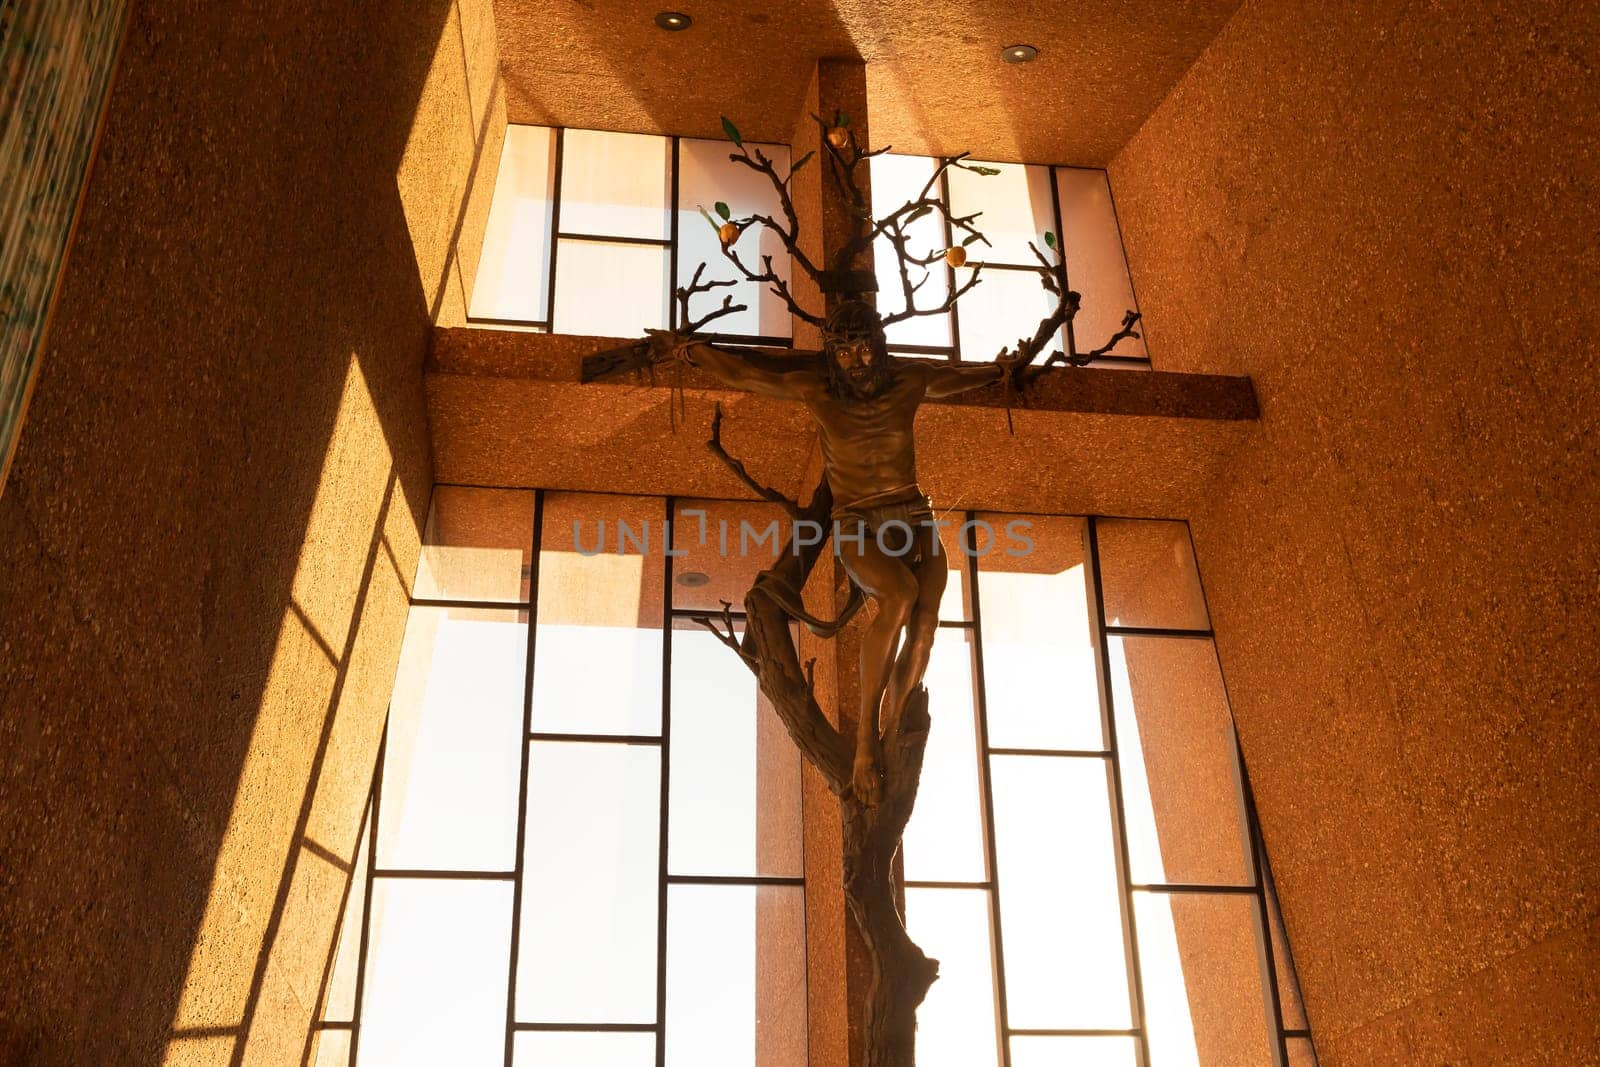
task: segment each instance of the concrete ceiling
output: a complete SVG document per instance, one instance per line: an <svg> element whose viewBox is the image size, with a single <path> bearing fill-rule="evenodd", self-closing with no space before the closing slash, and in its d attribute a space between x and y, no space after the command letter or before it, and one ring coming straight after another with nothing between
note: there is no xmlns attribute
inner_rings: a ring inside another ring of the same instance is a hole
<svg viewBox="0 0 1600 1067"><path fill-rule="evenodd" d="M1081 0L1069 3L1039 0L785 0L743 3L730 0L494 0L498 39L510 122L721 137L719 115L729 114L750 138L788 142L817 57L856 56L868 61L872 143L914 153L949 154L968 149L978 158L1096 165L1109 162L1237 9L1239 0ZM687 11L696 21L684 33L661 32L651 19L662 8ZM1000 47L1023 41L1041 51L1033 63L1015 66L1000 61Z"/></svg>

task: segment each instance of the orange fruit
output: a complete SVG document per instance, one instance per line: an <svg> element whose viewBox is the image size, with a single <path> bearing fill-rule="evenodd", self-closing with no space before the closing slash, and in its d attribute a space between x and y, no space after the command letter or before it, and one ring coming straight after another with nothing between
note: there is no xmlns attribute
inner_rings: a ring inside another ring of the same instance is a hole
<svg viewBox="0 0 1600 1067"><path fill-rule="evenodd" d="M953 268L959 268L964 266L967 261L967 252L965 248L960 246L956 246L948 249L945 254L945 258L948 265Z"/></svg>
<svg viewBox="0 0 1600 1067"><path fill-rule="evenodd" d="M836 126L829 129L826 135L827 140L835 149L843 149L849 142L849 134L846 128L840 126Z"/></svg>
<svg viewBox="0 0 1600 1067"><path fill-rule="evenodd" d="M720 240L725 245L730 244L739 236L739 229L735 224L730 221L722 224L718 231Z"/></svg>

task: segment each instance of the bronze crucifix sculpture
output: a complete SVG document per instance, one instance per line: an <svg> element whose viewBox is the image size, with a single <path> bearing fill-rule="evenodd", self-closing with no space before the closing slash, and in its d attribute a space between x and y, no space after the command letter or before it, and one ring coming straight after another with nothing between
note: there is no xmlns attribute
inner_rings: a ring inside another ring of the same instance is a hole
<svg viewBox="0 0 1600 1067"><path fill-rule="evenodd" d="M784 506L793 519L831 530L835 555L850 581L850 596L835 619L818 619L804 611L799 594L820 555L821 543L795 539L746 595L745 633L736 635L729 604L721 620L700 620L748 664L797 745L839 798L843 831L846 900L871 962L863 1064L867 1067L912 1067L916 1013L938 970L906 935L894 885L894 858L914 803L929 726L924 678L948 570L932 505L917 483L914 419L921 402L999 383L1015 393L1053 364L1085 365L1134 333L1139 315L1131 310L1109 343L1086 353L1057 350L1033 366L1077 311L1079 296L1068 289L1055 234L1045 234L1045 247L1059 252L1054 263L1032 242L1040 283L1057 301L1032 334L985 364L940 363L896 357L888 351L884 326L916 316L943 313L980 281L982 263L936 307L918 308L913 270L966 263L966 248L985 241L972 216L955 216L932 190L950 167L994 174L960 156L942 161L917 197L876 218L858 176L861 164L890 149L863 150L842 115L829 123L817 118L831 178L830 189L857 228L829 263L818 266L803 252L789 182L811 155L806 154L781 178L769 157L745 145L731 121L723 124L736 150L729 159L767 176L776 190L784 221L761 214L737 219L720 203L722 253L744 279L768 286L797 318L821 328L822 352L782 359L721 346L697 336L710 321L745 308L730 298L695 320L690 300L734 281L702 282L704 266L676 294L682 326L585 359L585 382L627 370L689 366L707 373L726 386L803 403L819 430L824 476L805 506L759 483L721 444L719 406L708 445L756 495ZM860 637L858 718L853 742L833 726L816 701L809 662L802 672L790 623L798 620L823 637L833 636L869 600L875 608ZM830 299L826 316L802 306L766 255L757 270L739 257L738 238L753 225L775 233L801 271ZM885 316L863 297L875 288L872 273L856 269L857 260L881 236L894 251L905 308ZM921 254L910 250L909 224L937 212L963 243Z"/></svg>

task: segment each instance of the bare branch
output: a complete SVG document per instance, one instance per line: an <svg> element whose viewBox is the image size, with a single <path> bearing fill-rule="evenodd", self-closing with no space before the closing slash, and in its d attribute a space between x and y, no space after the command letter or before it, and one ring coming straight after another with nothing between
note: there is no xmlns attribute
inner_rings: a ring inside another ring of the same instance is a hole
<svg viewBox="0 0 1600 1067"><path fill-rule="evenodd" d="M708 449L747 487L763 499L778 504L793 518L800 518L803 512L798 503L776 490L762 485L755 480L742 462L729 454L721 443L722 406L719 401L715 407L712 425L712 434L707 443Z"/></svg>
<svg viewBox="0 0 1600 1067"><path fill-rule="evenodd" d="M754 216L734 222L738 232L733 240L722 243L723 256L748 280L769 286L771 291L788 306L793 314L812 324L822 326L823 318L808 311L797 302L787 284L774 270L771 255L762 255L763 270L758 274L744 263L734 249L739 237L751 226L757 224L781 233L781 228L768 216Z"/></svg>
<svg viewBox="0 0 1600 1067"><path fill-rule="evenodd" d="M732 303L732 296L725 296L720 306L697 320L691 318L689 307L691 297L719 288L737 285L733 279L702 282L701 279L707 265L702 263L697 266L688 286L678 288L674 294L680 306L680 327L678 332L686 335L698 332L708 323L724 316L746 310L746 305Z"/></svg>
<svg viewBox="0 0 1600 1067"><path fill-rule="evenodd" d="M739 163L767 176L777 193L780 206L787 222L786 228L767 216L754 216L757 220L777 234L794 261L812 280L820 282L820 271L798 244L800 226L789 188L789 177L779 179L774 163L758 150L753 157L747 147L741 144L739 152L730 154L730 160Z"/></svg>
<svg viewBox="0 0 1600 1067"><path fill-rule="evenodd" d="M710 615L692 615L693 620L713 634L717 639L737 653L752 671L757 670L758 660L755 654L745 649L735 632L731 601L721 601L723 608L721 617L722 627L718 626Z"/></svg>

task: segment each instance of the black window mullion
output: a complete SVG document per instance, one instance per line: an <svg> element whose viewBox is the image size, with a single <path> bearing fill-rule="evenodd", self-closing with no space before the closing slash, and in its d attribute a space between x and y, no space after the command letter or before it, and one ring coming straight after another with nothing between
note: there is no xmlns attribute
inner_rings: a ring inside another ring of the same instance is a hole
<svg viewBox="0 0 1600 1067"><path fill-rule="evenodd" d="M551 202L551 230L548 265L546 318L550 332L554 333L557 261L559 243L561 202L564 159L564 128L558 127L555 131L554 169Z"/></svg>
<svg viewBox="0 0 1600 1067"><path fill-rule="evenodd" d="M1131 1011L1137 1034L1140 1063L1148 1067L1150 1060L1142 977L1132 896L1132 883L1122 778L1112 688L1109 675L1109 653L1098 546L1097 518L1089 515L1086 520L1089 591L1092 607L1090 617L1095 663L1112 789L1112 806L1117 854L1117 872L1122 906Z"/></svg>
<svg viewBox="0 0 1600 1067"><path fill-rule="evenodd" d="M516 849L514 864L508 972L504 1065L509 1067L513 1065L516 1015L516 985L519 966L521 912L524 889L530 754L532 727L531 719L534 663L537 637L536 613L539 587L544 491L535 492L527 612L527 638L525 654L523 727L519 736L520 756Z"/></svg>
<svg viewBox="0 0 1600 1067"><path fill-rule="evenodd" d="M666 1026L667 911L669 894L668 855L668 826L670 773L672 650L673 617L672 600L674 534L671 523L675 508L674 498L669 496L665 498L664 530L668 531L663 560L661 618L662 639L661 722L658 864L657 965L657 990L655 1031L656 1037L655 1060L657 1067L665 1067Z"/></svg>
<svg viewBox="0 0 1600 1067"><path fill-rule="evenodd" d="M987 730L987 712L983 660L979 571L976 551L967 551L967 578L970 595L973 648L974 691L979 771L991 916L992 953L998 1028L997 1032L1001 1067L1011 1067L1010 1032L1007 1005L998 864L996 852L994 807L992 791L990 749ZM965 512L964 528L974 521L974 512ZM948 204L948 188L946 182L944 192ZM958 535L958 550L963 548Z"/></svg>
<svg viewBox="0 0 1600 1067"><path fill-rule="evenodd" d="M947 249L953 245L954 241L953 231L949 220L950 200L948 168L940 174L939 195L944 208L942 212L945 244ZM951 344L950 352L948 357L951 361L958 362L962 361L959 327L958 301L952 301L947 315ZM952 294L956 291L957 281L955 269L946 259L945 270L947 275L948 293Z"/></svg>
<svg viewBox="0 0 1600 1067"><path fill-rule="evenodd" d="M669 223L669 273L668 306L669 329L675 331L679 328L676 292L678 287L679 261L680 138L674 134L671 140ZM670 591L667 595L670 603Z"/></svg>

